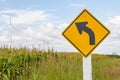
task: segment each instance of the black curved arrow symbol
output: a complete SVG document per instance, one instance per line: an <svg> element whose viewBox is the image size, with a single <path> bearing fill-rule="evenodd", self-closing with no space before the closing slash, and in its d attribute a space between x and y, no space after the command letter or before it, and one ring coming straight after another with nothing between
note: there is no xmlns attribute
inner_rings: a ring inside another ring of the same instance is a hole
<svg viewBox="0 0 120 80"><path fill-rule="evenodd" d="M95 37L94 33L91 29L86 26L87 23L88 25L88 22L79 22L75 23L80 34L82 34L82 31L84 31L89 35L90 41L89 40L90 45L95 45Z"/></svg>

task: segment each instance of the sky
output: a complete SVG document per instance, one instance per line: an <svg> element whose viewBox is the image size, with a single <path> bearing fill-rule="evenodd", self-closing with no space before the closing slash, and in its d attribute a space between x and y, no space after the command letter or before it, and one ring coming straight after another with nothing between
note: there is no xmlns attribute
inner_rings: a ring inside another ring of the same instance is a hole
<svg viewBox="0 0 120 80"><path fill-rule="evenodd" d="M61 34L62 32L81 11L86 8L88 10L102 23L111 31L111 33L93 52L93 53L106 54L118 54L120 55L120 29L120 10L119 5L120 7L120 1L118 0L99 0L101 1L93 0L0 0L0 46L7 45L11 45L14 47L23 47L25 46L29 48L34 47L40 49L45 49L52 48L56 51L77 51Z"/></svg>

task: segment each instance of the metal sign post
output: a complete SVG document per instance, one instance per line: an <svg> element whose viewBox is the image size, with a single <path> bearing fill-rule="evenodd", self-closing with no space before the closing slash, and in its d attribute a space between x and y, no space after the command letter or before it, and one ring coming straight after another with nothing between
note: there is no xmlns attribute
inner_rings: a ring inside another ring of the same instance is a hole
<svg viewBox="0 0 120 80"><path fill-rule="evenodd" d="M83 80L92 80L92 63L91 56L92 58L91 54L87 57L83 57Z"/></svg>

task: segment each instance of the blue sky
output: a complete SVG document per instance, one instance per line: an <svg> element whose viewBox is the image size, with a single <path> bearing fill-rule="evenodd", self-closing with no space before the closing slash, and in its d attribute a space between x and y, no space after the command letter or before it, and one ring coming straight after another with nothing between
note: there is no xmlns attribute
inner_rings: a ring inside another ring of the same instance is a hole
<svg viewBox="0 0 120 80"><path fill-rule="evenodd" d="M57 16L58 16L58 19L63 19L61 20L65 21L63 20L68 21L74 18L83 8L87 8L89 10L97 17L102 21L107 20L108 16L111 16L118 15L120 11L119 5L120 3L120 1L116 0L112 1L114 0L102 0L98 1L94 0L90 1L92 0L70 0L72 1L68 0L1 0L0 7L0 9L6 9L4 8L13 9L24 9L29 8L35 10L44 10L52 13Z"/></svg>
<svg viewBox="0 0 120 80"><path fill-rule="evenodd" d="M23 46L27 45L29 46L31 45L35 47L45 48L52 47L56 50L59 51L76 51L61 35L61 33L74 18L85 8L89 10L96 18L104 24L111 30L111 34L110 35L101 46L97 48L94 52L96 53L100 52L101 53L112 53L117 52L115 53L120 53L120 48L119 50L120 44L119 46L120 40L120 35L119 37L120 31L119 33L120 25L120 1L118 0L99 0L101 1L93 0L0 0L0 32L1 30L0 39L0 44L1 46L5 44L7 44L7 45L11 43L14 46L19 45ZM10 18L11 16L12 26L13 27L9 27L11 26L9 22L10 22ZM11 35L13 42L12 43L9 41ZM38 44L42 46L35 45ZM19 40L19 44L17 43ZM11 33L10 31L11 28ZM113 46L114 44L114 48Z"/></svg>

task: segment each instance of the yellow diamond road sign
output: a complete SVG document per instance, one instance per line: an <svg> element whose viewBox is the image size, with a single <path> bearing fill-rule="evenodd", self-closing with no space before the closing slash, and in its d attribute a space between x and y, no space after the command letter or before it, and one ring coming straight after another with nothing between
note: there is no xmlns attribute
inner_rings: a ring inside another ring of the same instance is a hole
<svg viewBox="0 0 120 80"><path fill-rule="evenodd" d="M64 33L62 33L65 38L78 50L79 50L82 55L86 57L97 47L110 32L106 27L102 24L89 12L85 9L74 19L74 21L62 32Z"/></svg>

